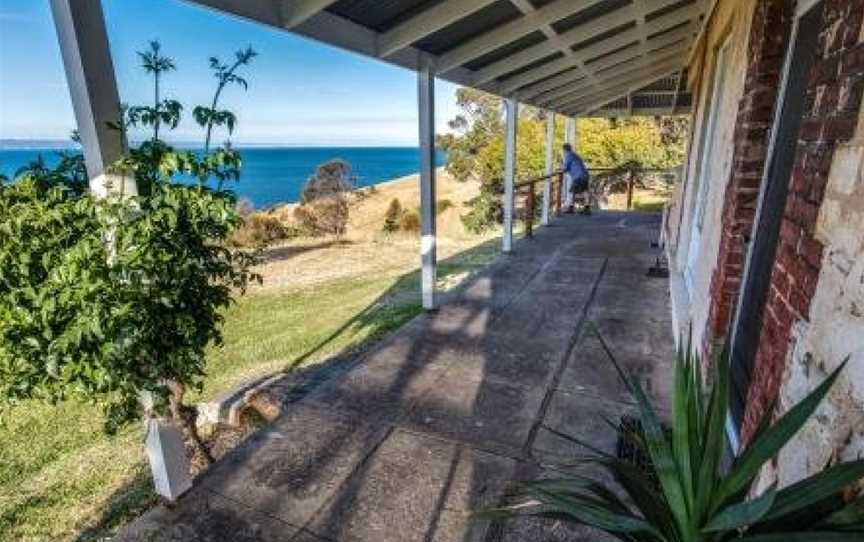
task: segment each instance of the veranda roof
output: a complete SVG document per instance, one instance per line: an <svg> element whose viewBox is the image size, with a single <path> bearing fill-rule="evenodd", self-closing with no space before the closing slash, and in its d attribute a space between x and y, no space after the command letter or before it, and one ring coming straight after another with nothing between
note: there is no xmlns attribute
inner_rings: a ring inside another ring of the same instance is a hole
<svg viewBox="0 0 864 542"><path fill-rule="evenodd" d="M706 10L707 0L184 0L252 20L411 69L431 64L438 77L569 116L614 116L675 114L689 111L692 97L686 88L686 63Z"/></svg>

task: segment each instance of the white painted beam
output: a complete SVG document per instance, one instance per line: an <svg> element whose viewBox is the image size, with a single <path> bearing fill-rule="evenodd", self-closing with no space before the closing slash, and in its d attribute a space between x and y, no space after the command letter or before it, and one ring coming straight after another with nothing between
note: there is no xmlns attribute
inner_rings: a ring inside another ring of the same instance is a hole
<svg viewBox="0 0 864 542"><path fill-rule="evenodd" d="M485 83L555 53L559 46L553 43L545 41L490 64L476 72L473 79L475 85ZM632 20L633 14L629 8L622 8L570 29L559 35L560 42L569 46L586 41L623 25ZM655 18L645 23L645 32L650 35L673 27L689 20L696 20L701 11L697 5L689 5ZM638 40L641 35L637 29L630 29L579 50L576 55L587 60L607 51L613 50ZM676 0L659 0L659 8L674 2Z"/></svg>
<svg viewBox="0 0 864 542"><path fill-rule="evenodd" d="M597 108L581 115L585 118L619 118L624 117L627 113L627 109L606 109ZM667 115L668 113L668 107L656 108L645 108L635 107L633 110L632 116L636 117L643 116L653 117Z"/></svg>
<svg viewBox="0 0 864 542"><path fill-rule="evenodd" d="M574 105L570 110L575 113L582 114L586 112L591 112L625 96L630 92L634 92L643 87L657 80L670 75L676 71L674 68L665 72L661 72L658 76L651 78L647 78L635 81L629 85L623 85L619 88L609 89L602 95L598 95Z"/></svg>
<svg viewBox="0 0 864 542"><path fill-rule="evenodd" d="M608 71L600 81L600 90L618 85L642 76L649 77L657 73L680 67L680 54L663 59L657 63L645 66L634 66L629 63L616 69ZM538 101L542 104L559 106L570 103L590 94L598 92L598 89L594 86L580 82L553 94L545 95Z"/></svg>
<svg viewBox="0 0 864 542"><path fill-rule="evenodd" d="M285 28L290 29L296 27L314 16L336 2L336 0L281 0L281 8L282 24Z"/></svg>
<svg viewBox="0 0 864 542"><path fill-rule="evenodd" d="M643 55L648 61L657 56L665 56L669 53L665 50L657 51L656 50L687 39L690 34L687 27L661 35L648 41L646 45L637 49L631 48L623 49L594 62L586 64L585 68L595 75L599 71L623 61ZM519 89L521 94L533 95L536 88L531 86L539 80L541 85L548 82L542 80L573 67L573 60L568 58L561 58L514 77L506 80L500 85L500 89L505 92L511 92ZM646 51L656 51L651 54ZM606 50L614 50L614 47Z"/></svg>
<svg viewBox="0 0 864 542"><path fill-rule="evenodd" d="M665 63L649 69L645 69L623 74L615 79L608 82L603 91L598 91L594 89L584 89L581 93L570 96L555 103L556 109L569 110L575 105L589 101L596 101L611 92L615 92L622 88L635 91L666 76L680 68L679 63ZM633 85L644 83L634 88ZM623 96L626 92L619 95L619 97Z"/></svg>
<svg viewBox="0 0 864 542"><path fill-rule="evenodd" d="M603 0L558 0L527 15L498 27L477 37L466 43L440 56L438 64L440 73L445 73L498 48L541 29L545 25L550 24L601 2Z"/></svg>
<svg viewBox="0 0 864 542"><path fill-rule="evenodd" d="M554 143L555 121L555 113L551 111L547 111L546 126L545 151L545 163L544 172L547 177L544 181L543 190L543 196L541 222L543 226L548 226L550 222L551 196L551 176L554 169Z"/></svg>
<svg viewBox="0 0 864 542"><path fill-rule="evenodd" d="M123 155L125 147L121 132L109 127L108 123L119 123L120 102L102 9L101 0L51 0L51 7L74 112L80 137L91 189L102 197L113 190L128 196L138 194L134 179L125 177L121 178L106 175L107 168Z"/></svg>
<svg viewBox="0 0 864 542"><path fill-rule="evenodd" d="M380 35L379 40L379 53L380 57L386 57L455 22L471 14L492 3L497 0L447 0L424 11L407 21Z"/></svg>
<svg viewBox="0 0 864 542"><path fill-rule="evenodd" d="M512 250L514 199L514 190L516 170L516 147L518 120L518 103L514 97L504 99L506 120L505 137L505 156L503 205L504 211L503 222L502 251L509 254Z"/></svg>
<svg viewBox="0 0 864 542"><path fill-rule="evenodd" d="M573 85L584 86L586 82L584 78L576 77L574 72L569 71L547 79L537 84L521 89L520 94L530 99L539 98L542 103L564 96L573 92ZM639 51L634 48L628 48L588 65L588 67L596 72L628 59L636 59ZM670 51L661 51L651 58L651 62L659 63L674 55L680 55L683 49L679 50L677 48ZM631 71L633 66L623 67L619 69L608 70L596 76L596 80L598 84L617 74L619 70ZM677 41L686 38L689 34L677 30L670 33L667 39ZM664 40L655 43L663 44Z"/></svg>
<svg viewBox="0 0 864 542"><path fill-rule="evenodd" d="M435 75L431 62L426 62L418 72L418 102L420 165L420 203L421 225L421 284L423 309L434 310L437 306L436 292L437 268L436 207L435 152L434 131L435 127L434 98Z"/></svg>

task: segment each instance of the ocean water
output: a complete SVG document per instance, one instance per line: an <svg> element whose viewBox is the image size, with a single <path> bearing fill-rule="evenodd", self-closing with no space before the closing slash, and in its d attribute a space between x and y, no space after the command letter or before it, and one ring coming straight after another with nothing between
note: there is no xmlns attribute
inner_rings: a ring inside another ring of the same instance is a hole
<svg viewBox="0 0 864 542"><path fill-rule="evenodd" d="M355 147L335 148L311 147L307 148L293 147L239 147L243 158L243 166L240 181L233 186L239 197L250 199L256 208L266 208L278 203L297 201L304 183L318 165L332 159L342 159L351 163L357 186L367 186L416 173L419 169L418 149L409 147ZM49 165L57 162L57 150L49 148L31 148L23 149L0 148L0 173L12 177L17 170L41 154ZM436 157L437 165L444 165L447 155L440 151Z"/></svg>

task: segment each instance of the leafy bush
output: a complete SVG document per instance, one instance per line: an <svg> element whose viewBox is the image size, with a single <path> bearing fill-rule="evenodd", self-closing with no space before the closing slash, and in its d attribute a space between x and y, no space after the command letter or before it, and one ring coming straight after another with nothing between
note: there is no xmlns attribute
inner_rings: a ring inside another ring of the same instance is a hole
<svg viewBox="0 0 864 542"><path fill-rule="evenodd" d="M346 234L349 215L349 203L343 195L331 195L333 196L321 197L295 207L294 215L303 233L310 236L322 236L327 235L340 236Z"/></svg>
<svg viewBox="0 0 864 542"><path fill-rule="evenodd" d="M645 474L635 465L597 450L575 437L558 434L594 452L598 455L563 468L564 472L590 464L606 470L626 494L626 498L597 480L578 474L523 484L518 491L520 502L508 508L489 512L494 516L540 515L594 527L623 540L654 542L707 542L737 540L754 542L811 541L861 541L864 530L864 495L856 495L855 485L864 478L864 459L837 465L780 490L774 485L756 497L748 498L761 468L773 459L807 421L833 385L845 363L811 393L772 425L767 414L751 443L724 474L721 466L729 398L729 369L726 355L715 366L710 395L703 389L699 358L688 352L679 353L675 371L671 435L664 431L638 380L627 375L612 358L640 410L641 430L630 434L630 443L651 460L653 476Z"/></svg>
<svg viewBox="0 0 864 542"><path fill-rule="evenodd" d="M288 230L277 217L268 213L254 213L244 217L242 226L235 230L229 238L229 245L237 247L261 247L286 238L290 237ZM242 216L242 209L238 209L238 214Z"/></svg>
<svg viewBox="0 0 864 542"><path fill-rule="evenodd" d="M443 199L436 202L436 215L440 215L444 213L449 209L454 207L452 200L447 199Z"/></svg>
<svg viewBox="0 0 864 542"><path fill-rule="evenodd" d="M195 429L196 410L183 402L187 387L200 387L205 367L204 349L209 343L221 343L222 310L257 277L251 270L255 255L226 248L228 238L242 223L233 192L220 189L223 181L239 178L240 155L228 146L200 155L177 151L157 138L159 125L176 126L182 107L164 107L158 98L158 76L171 64L154 41L149 52L141 54L145 69L154 74L157 99L153 107L120 107L122 117L114 126L121 130L142 123L153 128L153 138L127 154L111 168L112 175L133 175L138 183L138 197L111 191L104 198L89 191L81 161L64 160L52 171L37 163L22 173L14 184L0 187L0 398L9 401L34 398L51 402L74 397L100 404L105 410L107 431L141 415L169 415L182 426L189 442L203 458L210 458ZM173 181L180 174L200 179L194 186ZM219 186L214 189L206 184L214 178Z"/></svg>
<svg viewBox="0 0 864 542"><path fill-rule="evenodd" d="M418 211L414 210L407 210L402 213L399 224L400 230L407 232L419 232L421 228L421 219Z"/></svg>
<svg viewBox="0 0 864 542"><path fill-rule="evenodd" d="M393 198L390 203L386 212L383 229L384 233L394 233L398 231L400 227L400 223L403 211L399 198Z"/></svg>
<svg viewBox="0 0 864 542"><path fill-rule="evenodd" d="M503 222L503 180L499 178L481 185L479 195L468 202L469 211L460 218L467 231L477 234L485 232Z"/></svg>

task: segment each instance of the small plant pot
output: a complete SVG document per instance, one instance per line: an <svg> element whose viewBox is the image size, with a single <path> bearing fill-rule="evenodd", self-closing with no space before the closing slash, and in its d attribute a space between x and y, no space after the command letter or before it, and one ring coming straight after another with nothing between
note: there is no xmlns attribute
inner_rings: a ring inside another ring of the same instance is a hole
<svg viewBox="0 0 864 542"><path fill-rule="evenodd" d="M160 418L148 418L145 422L145 446L153 477L155 490L159 495L172 502L176 500L192 486L189 476L189 463L186 453L182 431L169 420Z"/></svg>

